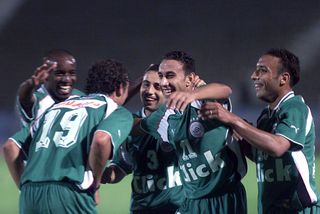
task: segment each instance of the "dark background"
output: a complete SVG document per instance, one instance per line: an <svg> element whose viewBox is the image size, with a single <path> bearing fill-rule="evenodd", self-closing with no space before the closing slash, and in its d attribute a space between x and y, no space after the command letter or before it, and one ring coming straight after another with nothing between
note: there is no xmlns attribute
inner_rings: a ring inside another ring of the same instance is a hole
<svg viewBox="0 0 320 214"><path fill-rule="evenodd" d="M164 53L173 50L184 50L195 58L199 75L208 82L222 82L231 86L233 90L234 111L251 120L255 120L259 111L264 104L256 99L250 76L258 59L264 51L272 47L285 47L298 55L301 61L302 73L302 80L295 90L297 94L302 94L312 109L315 119L319 118L318 111L320 98L319 91L320 87L318 69L320 65L320 1L294 1L290 0L248 1L209 0L189 1L161 1L143 0L139 1L129 0L125 1L63 0L48 1L42 0L0 0L0 69L1 73L0 84L0 117L1 121L0 130L0 140L2 141L17 130L19 124L14 110L16 90L20 83L31 75L37 66L41 65L42 57L46 51L55 48L63 48L72 52L78 61L78 79L77 88L82 89L84 85L88 67L95 61L104 58L114 58L123 62L129 70L132 80L140 76L149 64L157 62ZM139 99L133 99L129 104L128 108L133 111L140 107Z"/></svg>

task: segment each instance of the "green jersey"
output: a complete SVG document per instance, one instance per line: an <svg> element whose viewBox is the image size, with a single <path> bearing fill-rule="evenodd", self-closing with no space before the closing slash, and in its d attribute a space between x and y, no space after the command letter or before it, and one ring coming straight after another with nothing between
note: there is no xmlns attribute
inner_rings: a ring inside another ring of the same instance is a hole
<svg viewBox="0 0 320 214"><path fill-rule="evenodd" d="M176 161L176 156L173 151L169 152L163 151L158 141L150 135L146 135L138 137L130 137L126 143L120 146L124 147L112 161L111 164L116 166L123 170L126 174L133 173L131 202L131 211L156 209L158 210L175 211L183 200L182 186ZM143 118L145 117L144 113L144 109L135 114L134 117Z"/></svg>
<svg viewBox="0 0 320 214"><path fill-rule="evenodd" d="M273 111L267 108L262 112L257 122L257 127L260 129L276 135L282 136L290 141L291 145L290 149L280 157L273 157L260 150L254 150L255 161L257 165L257 169L259 212L262 213L270 213L271 211L282 207L291 210L301 210L306 207L315 204L319 201L319 194L317 193L315 181L315 129L313 120L310 109L304 102L302 96L296 96L291 92L285 95Z"/></svg>
<svg viewBox="0 0 320 214"><path fill-rule="evenodd" d="M41 85L41 87L35 91L33 95L35 99L35 102L32 108L32 117L29 117L24 110L19 101L19 98L17 98L17 108L20 116L20 120L23 126L26 126L31 123L34 119L39 118L40 118L45 111L56 103L47 90L44 85ZM84 93L76 89L72 89L71 96L84 95Z"/></svg>
<svg viewBox="0 0 320 214"><path fill-rule="evenodd" d="M92 172L87 168L89 152L93 136L96 131L100 131L107 132L112 138L113 151L116 151L121 143L126 139L131 129L133 121L131 113L124 108L116 104L113 100L106 96L99 94L80 97L75 97L59 103L53 106L44 114L39 123L35 120L30 129L26 127L12 138L20 148L24 150L28 157L28 161L21 179L21 186L26 183L31 182L41 182L64 181L73 183L81 189L87 189L93 182Z"/></svg>
<svg viewBox="0 0 320 214"><path fill-rule="evenodd" d="M238 152L234 152L234 148L229 147L228 137L229 133L228 127L216 120L204 121L198 118L198 112L202 104L201 100L190 103L183 113L174 111L162 105L158 110L142 121L141 126L145 130L162 141L162 146L168 150L174 149L178 157L179 168L185 194L188 199L210 198L230 191L238 185L243 174L237 169L246 169L246 167L240 167L244 162L244 156L237 156ZM229 101L224 104L229 109L231 109Z"/></svg>

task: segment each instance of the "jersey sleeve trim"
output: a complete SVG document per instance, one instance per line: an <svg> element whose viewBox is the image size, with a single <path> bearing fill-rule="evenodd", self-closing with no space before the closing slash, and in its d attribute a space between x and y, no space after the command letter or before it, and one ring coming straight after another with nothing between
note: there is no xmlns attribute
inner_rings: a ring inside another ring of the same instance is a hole
<svg viewBox="0 0 320 214"><path fill-rule="evenodd" d="M112 147L113 147L112 149L113 153L112 151L112 158L114 156L115 152L116 152L114 148L115 148L115 144L114 143L113 138L110 132L109 132L105 130L99 129L95 131L95 133L99 131L102 132L103 132L109 135L111 139Z"/></svg>
<svg viewBox="0 0 320 214"><path fill-rule="evenodd" d="M290 141L291 145L289 149L289 151L298 151L303 149L304 147L304 145L291 139L285 135L284 135L280 133L275 133L275 135L284 137L285 138Z"/></svg>
<svg viewBox="0 0 320 214"><path fill-rule="evenodd" d="M27 156L27 155L23 148L22 147L18 142L19 141L17 141L13 138L10 137L9 140L12 140L16 145L23 153L26 158Z"/></svg>

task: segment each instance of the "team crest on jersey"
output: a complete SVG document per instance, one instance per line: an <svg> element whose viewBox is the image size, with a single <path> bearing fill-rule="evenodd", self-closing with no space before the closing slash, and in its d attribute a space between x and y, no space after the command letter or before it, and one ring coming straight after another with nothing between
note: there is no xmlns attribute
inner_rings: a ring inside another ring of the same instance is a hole
<svg viewBox="0 0 320 214"><path fill-rule="evenodd" d="M199 138L203 137L204 133L204 131L205 131L203 126L199 121L195 121L191 123L189 127L189 132L191 136L195 138Z"/></svg>

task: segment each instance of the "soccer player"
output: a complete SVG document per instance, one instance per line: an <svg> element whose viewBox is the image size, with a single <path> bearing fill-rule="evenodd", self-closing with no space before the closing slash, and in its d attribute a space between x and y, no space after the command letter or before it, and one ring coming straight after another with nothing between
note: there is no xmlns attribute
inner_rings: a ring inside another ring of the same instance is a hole
<svg viewBox="0 0 320 214"><path fill-rule="evenodd" d="M175 212L183 199L182 187L176 162L176 157L173 151L168 152L163 150L158 141L150 135L144 135L142 136L130 137L127 142L122 144L119 151L105 171L102 183L116 183L122 180L123 177L130 173L134 173L131 185L132 189L130 212L134 214L158 214L163 213L170 214ZM140 98L143 105L142 109L134 115L134 117L141 118L147 117L159 107L164 101L160 85L160 80L158 74L158 69L159 65L153 64L145 72L140 89Z"/></svg>
<svg viewBox="0 0 320 214"><path fill-rule="evenodd" d="M262 112L257 121L257 129L236 115L224 110L219 103L207 103L201 110L201 114L204 119L208 118L210 119L215 118L225 123L233 128L251 147L247 150L248 156L256 163L258 186L258 207L259 213L315 213L320 214L320 196L316 189L315 178L315 130L313 118L310 109L305 103L302 97L294 94L293 87L299 82L300 76L300 71L299 60L297 56L285 49L271 49L264 53L256 64L256 68L251 76L256 92L256 96L267 103L268 105Z"/></svg>
<svg viewBox="0 0 320 214"><path fill-rule="evenodd" d="M194 88L195 75L195 64L193 58L184 52L178 51L173 51L166 54L161 61L159 69L160 84L167 102L166 106L162 106L148 117L141 120L141 126L144 130L160 140L164 147L173 149L177 155L180 174L185 195L185 200L176 213L246 213L246 198L244 188L240 181L242 174L238 170L243 162L239 161L242 157L237 158L237 154L227 140L229 130L226 126L216 120L204 121L198 118L198 112L205 99L225 99L224 104L229 109L231 108L228 99L231 93L231 89L227 86L222 84L208 84L199 88Z"/></svg>
<svg viewBox="0 0 320 214"><path fill-rule="evenodd" d="M131 113L121 106L127 97L129 84L127 71L122 64L114 60L103 60L94 64L89 71L87 80L86 89L88 96L70 98L50 107L42 117L39 123L33 123L31 129L25 128L7 141L4 147L5 158L11 175L21 191L19 204L21 213L96 213L94 194L99 185L106 161L111 158L120 145L127 137L131 129L133 121ZM25 167L18 157L24 151L28 156L28 161Z"/></svg>
<svg viewBox="0 0 320 214"><path fill-rule="evenodd" d="M50 51L49 51L43 59L43 64L37 68L32 76L21 84L18 90L17 107L20 114L20 119L23 126L27 126L30 122L39 117L50 107L54 104L63 101L73 95L85 95L80 91L73 88L77 78L76 73L76 61L70 52L62 49L55 49Z"/></svg>

